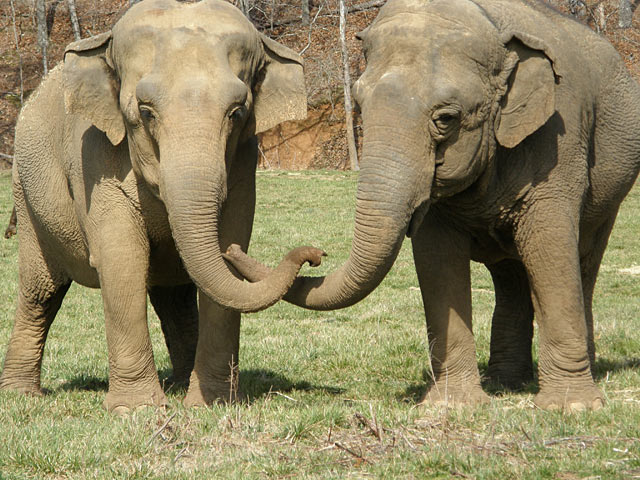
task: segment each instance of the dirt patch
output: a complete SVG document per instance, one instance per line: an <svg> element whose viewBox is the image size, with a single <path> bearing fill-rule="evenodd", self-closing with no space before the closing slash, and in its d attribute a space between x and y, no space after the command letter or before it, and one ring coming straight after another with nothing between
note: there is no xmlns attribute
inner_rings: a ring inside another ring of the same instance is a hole
<svg viewBox="0 0 640 480"><path fill-rule="evenodd" d="M619 273L636 276L640 276L640 266L632 266L632 267L621 269L620 268Z"/></svg>
<svg viewBox="0 0 640 480"><path fill-rule="evenodd" d="M319 169L345 169L348 165L346 135L344 128L344 111L341 105L332 108L328 104L309 110L307 120L283 123L266 132L259 135L260 145L260 152L259 167L268 169L272 168L292 170Z"/></svg>

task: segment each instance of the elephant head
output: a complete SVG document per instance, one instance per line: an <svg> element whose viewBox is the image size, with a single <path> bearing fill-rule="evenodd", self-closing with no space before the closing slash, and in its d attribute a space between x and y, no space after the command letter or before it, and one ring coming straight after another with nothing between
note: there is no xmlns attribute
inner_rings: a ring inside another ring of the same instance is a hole
<svg viewBox="0 0 640 480"><path fill-rule="evenodd" d="M358 182L354 235L349 259L339 269L326 277L299 277L285 298L299 306L323 310L347 307L368 295L382 280L394 262L405 235L411 236L420 225L430 205L482 184L493 172L492 162L498 149L513 149L548 121L555 111L554 91L558 76L553 55L541 40L525 31L514 31L500 24L477 2L469 0L390 0L382 9L372 25L360 34L367 63L366 70L352 88L362 113L364 134L360 176ZM227 257L251 282L262 278L269 272L235 249L230 249Z"/></svg>
<svg viewBox="0 0 640 480"><path fill-rule="evenodd" d="M306 98L301 57L290 50L260 34L236 8L224 1L208 0L196 3L180 3L173 0L147 0L132 7L110 32L70 44L66 49L63 69L65 109L67 113L82 116L105 134L114 146L127 141L132 167L138 181L164 203L175 243L188 273L202 291L223 306L241 311L255 311L276 302L284 293L297 274L296 264L309 260L309 252L299 250L288 256L287 267L268 281L251 286L234 276L222 258L219 240L219 216L226 197L228 176L235 163L248 160L237 153L245 142L254 141L255 134L286 120L305 118Z"/></svg>

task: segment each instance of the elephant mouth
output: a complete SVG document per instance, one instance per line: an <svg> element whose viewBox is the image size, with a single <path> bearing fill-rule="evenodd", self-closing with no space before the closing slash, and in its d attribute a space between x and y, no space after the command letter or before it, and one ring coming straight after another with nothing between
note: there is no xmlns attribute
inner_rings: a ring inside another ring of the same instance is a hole
<svg viewBox="0 0 640 480"><path fill-rule="evenodd" d="M406 233L407 237L412 238L418 230L422 223L425 216L428 211L431 204L431 200L430 199L421 203L414 211L409 222L409 225Z"/></svg>

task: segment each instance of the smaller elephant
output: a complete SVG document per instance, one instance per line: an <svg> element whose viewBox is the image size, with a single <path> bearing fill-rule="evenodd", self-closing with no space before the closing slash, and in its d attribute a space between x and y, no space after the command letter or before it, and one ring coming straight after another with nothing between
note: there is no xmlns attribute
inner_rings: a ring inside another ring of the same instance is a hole
<svg viewBox="0 0 640 480"><path fill-rule="evenodd" d="M366 297L383 279L394 262L405 235L410 236L426 317L434 379L422 402L484 403L488 399L481 386L472 331L470 260L482 262L489 268L495 285L496 299L491 342L490 377L513 385L532 378L531 339L534 313L539 327L539 391L534 400L542 408L588 409L603 406L603 395L592 380L591 367L595 358L592 303L597 274L620 203L633 185L640 169L640 88L612 46L605 39L538 0L389 0L369 28L360 34L368 66L352 89L363 114L363 156L358 184L352 250L346 263L326 277L300 277L284 298L308 309L327 310L346 307ZM251 281L260 280L271 272L232 247L226 257Z"/></svg>
<svg viewBox="0 0 640 480"><path fill-rule="evenodd" d="M203 405L230 398L229 371L238 364L240 312L258 311L280 300L305 262L318 264L322 251L309 247L296 248L285 257L278 272L260 285L248 285L223 261L222 252L232 241L248 247L255 207L256 134L286 120L306 117L306 96L301 58L296 53L259 33L240 11L226 1L215 0L187 3L170 0L148 0L133 5L109 32L72 43L66 49L63 62L51 71L23 108L16 129L13 190L20 230L18 299L14 327L4 361L0 387L39 394L42 356L47 333L72 281L102 291L109 358L109 388L104 404L109 411L124 412L142 405L164 405L167 400L158 380L147 324L147 295L161 320L177 380L190 379L185 405Z"/></svg>

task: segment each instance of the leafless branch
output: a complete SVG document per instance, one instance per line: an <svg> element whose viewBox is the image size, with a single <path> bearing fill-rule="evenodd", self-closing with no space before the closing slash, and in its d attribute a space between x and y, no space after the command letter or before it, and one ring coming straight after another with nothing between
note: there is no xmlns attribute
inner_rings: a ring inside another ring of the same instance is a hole
<svg viewBox="0 0 640 480"><path fill-rule="evenodd" d="M77 41L81 39L81 34L76 9L75 0L67 0L68 4L70 19L75 40Z"/></svg>
<svg viewBox="0 0 640 480"><path fill-rule="evenodd" d="M351 95L351 80L350 76L348 51L346 43L346 17L345 0L340 0L340 21L339 26L342 55L344 83L343 81L344 93L345 124L349 157L350 170L359 170L357 151L355 141L355 136L353 126L353 113Z"/></svg>
<svg viewBox="0 0 640 480"><path fill-rule="evenodd" d="M14 34L14 39L16 50L18 57L19 67L20 89L20 103L22 108L24 98L24 92L23 69L23 65L22 58L19 45L19 39L17 31L16 20L16 15L15 11L14 0L10 0L10 3L12 15L13 30Z"/></svg>
<svg viewBox="0 0 640 480"><path fill-rule="evenodd" d="M311 38L314 24L315 24L318 17L321 11L322 11L323 5L320 5L313 19L309 24L308 41L307 45L299 52L299 55L303 55L306 51L311 45Z"/></svg>
<svg viewBox="0 0 640 480"><path fill-rule="evenodd" d="M382 7L386 2L388 0L372 0L359 4L350 6L347 10L348 13L367 10L369 9Z"/></svg>
<svg viewBox="0 0 640 480"><path fill-rule="evenodd" d="M37 34L37 41L42 53L43 69L43 76L48 73L48 65L47 56L48 38L47 25L45 0L36 0L35 7L36 5Z"/></svg>

